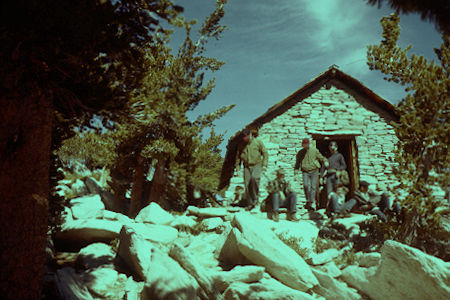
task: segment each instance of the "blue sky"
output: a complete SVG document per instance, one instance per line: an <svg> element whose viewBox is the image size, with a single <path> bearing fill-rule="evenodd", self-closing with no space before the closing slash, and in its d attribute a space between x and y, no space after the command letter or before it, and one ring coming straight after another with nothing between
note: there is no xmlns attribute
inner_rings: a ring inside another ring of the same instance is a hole
<svg viewBox="0 0 450 300"><path fill-rule="evenodd" d="M210 96L193 111L193 116L212 111L222 106L232 104L237 104L226 116L215 122L217 132L225 134L225 141L222 145L223 151L229 137L266 111L271 106L286 97L334 64L338 65L341 70L356 78L390 102L397 103L405 94L401 86L384 81L382 74L376 71L370 71L366 64L366 45L380 43L382 30L379 22L382 16L388 15L393 11L388 7L368 6L365 0L229 0L225 8L226 12L223 22L228 28L219 41L213 41L208 45L206 55L220 59L226 63L221 70L213 74L216 78L216 87ZM439 47L442 38L432 23L421 20L419 15L401 15L401 27L400 46L411 44L413 52L431 59L436 59L432 48ZM179 0L174 1L185 8L184 14L187 19L198 19L200 23L214 8L215 0ZM172 42L173 48L182 41L181 33L176 33Z"/></svg>

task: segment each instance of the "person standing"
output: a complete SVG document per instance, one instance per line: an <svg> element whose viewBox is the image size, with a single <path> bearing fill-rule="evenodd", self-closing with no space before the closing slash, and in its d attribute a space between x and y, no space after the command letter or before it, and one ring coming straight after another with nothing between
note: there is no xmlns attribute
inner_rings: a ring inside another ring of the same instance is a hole
<svg viewBox="0 0 450 300"><path fill-rule="evenodd" d="M298 221L298 218L296 216L296 195L293 191L290 185L285 179L285 173L283 169L278 169L276 172L276 176L274 180L268 182L267 189L269 195L268 199L269 203L268 208L271 211L268 211L268 215L271 216L274 221L279 222L279 208L283 207L288 209L287 220L294 221Z"/></svg>
<svg viewBox="0 0 450 300"><path fill-rule="evenodd" d="M256 138L257 133L256 131L252 134L249 129L244 129L242 132L242 142L238 146L235 169L237 173L241 167L241 163L244 167L244 188L245 190L244 197L248 211L254 208L258 202L260 180L262 173L266 170L268 163L268 154L264 145L260 140Z"/></svg>
<svg viewBox="0 0 450 300"><path fill-rule="evenodd" d="M321 162L325 167L328 167L328 162L326 158L321 154L317 148L310 146L310 142L308 138L304 138L302 141L302 149L297 153L295 166L294 167L294 173L297 174L299 169L302 171L303 179L303 184L306 200L307 202L305 207L309 210L314 210L314 205L317 191L319 170L321 166Z"/></svg>
<svg viewBox="0 0 450 300"><path fill-rule="evenodd" d="M334 188L339 181L340 184L338 174L346 170L347 166L343 155L338 152L338 146L335 141L331 141L329 145L329 149L331 154L328 158L329 165L327 170L326 185L327 193L328 197L334 190Z"/></svg>

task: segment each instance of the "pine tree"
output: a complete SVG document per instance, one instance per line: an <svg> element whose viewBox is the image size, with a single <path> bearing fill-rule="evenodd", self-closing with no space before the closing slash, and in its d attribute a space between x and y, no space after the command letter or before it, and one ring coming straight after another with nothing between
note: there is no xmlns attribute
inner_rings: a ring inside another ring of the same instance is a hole
<svg viewBox="0 0 450 300"><path fill-rule="evenodd" d="M395 224L396 228L394 237L409 244L422 247L434 239L440 227L440 216L438 207L442 204L441 199L436 199L432 192L432 187L437 185L448 191L448 187L450 167L450 155L448 149L450 134L449 114L450 110L449 100L450 76L450 40L448 35L442 35L443 42L440 48L435 50L437 57L437 62L414 54L408 55L411 45L403 49L397 45L400 32L399 22L400 18L396 13L382 18L381 22L383 29L383 39L379 45L368 46L368 64L371 70L378 70L387 75L384 79L403 85L408 93L395 107L400 120L394 124L398 141L395 157L397 168L395 173L400 185L396 188L396 192L403 192L402 204L407 215L403 223Z"/></svg>
<svg viewBox="0 0 450 300"><path fill-rule="evenodd" d="M139 86L143 74L142 61L144 54L141 48L153 40L153 33L159 20L172 20L181 9L166 0L113 1L73 0L5 0L0 2L0 142L0 222L2 230L0 241L0 292L4 299L39 299L45 258L45 245L47 230L48 207L53 208L51 187L57 179L56 167L52 153L70 133L70 127L82 123L84 114L107 113L111 116L124 105L130 92Z"/></svg>

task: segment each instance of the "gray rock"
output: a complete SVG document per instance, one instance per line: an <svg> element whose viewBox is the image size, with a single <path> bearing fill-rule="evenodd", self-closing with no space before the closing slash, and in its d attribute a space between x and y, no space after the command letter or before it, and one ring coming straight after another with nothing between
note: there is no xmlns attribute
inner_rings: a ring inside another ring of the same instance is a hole
<svg viewBox="0 0 450 300"><path fill-rule="evenodd" d="M99 184L96 180L91 177L86 177L84 180L84 184L86 185L87 189L90 194L100 194L102 190L101 186Z"/></svg>
<svg viewBox="0 0 450 300"><path fill-rule="evenodd" d="M116 254L115 254L110 245L103 243L95 243L87 246L79 251L77 258L77 263L85 269L91 269L96 268L103 265L112 264Z"/></svg>
<svg viewBox="0 0 450 300"><path fill-rule="evenodd" d="M139 234L147 240L154 243L169 244L173 242L178 236L178 230L170 226L152 224L148 223L130 223L126 225L133 228L135 232Z"/></svg>
<svg viewBox="0 0 450 300"><path fill-rule="evenodd" d="M221 226L222 226L224 222L223 222L222 218L218 217L212 217L214 218L210 218L204 219L201 223L201 227L202 225L203 230L207 231L211 231L215 230Z"/></svg>
<svg viewBox="0 0 450 300"><path fill-rule="evenodd" d="M320 285L315 287L314 290L316 293L328 299L345 300L358 300L362 298L355 289L349 287L346 283L339 281L328 274L324 272L317 270L313 269L313 273L319 281Z"/></svg>
<svg viewBox="0 0 450 300"><path fill-rule="evenodd" d="M260 281L263 278L265 270L264 267L258 266L253 266L247 265L249 266L235 266L232 270L228 271L220 271L213 274L214 286L221 292L225 291L231 284L235 282L252 283Z"/></svg>
<svg viewBox="0 0 450 300"><path fill-rule="evenodd" d="M338 277L342 275L342 271L338 268L334 262L335 261L333 261L322 265L321 265L314 267L316 269L326 273L332 277L334 278Z"/></svg>
<svg viewBox="0 0 450 300"><path fill-rule="evenodd" d="M125 293L125 287L127 279L126 275L120 274L112 268L108 267L102 267L90 270L84 274L84 278L85 284L88 289L92 295L105 299L123 299Z"/></svg>
<svg viewBox="0 0 450 300"><path fill-rule="evenodd" d="M88 194L89 192L86 186L82 180L81 179L77 179L71 186L71 189L74 194L78 196L83 196Z"/></svg>
<svg viewBox="0 0 450 300"><path fill-rule="evenodd" d="M268 228L256 218L246 214L236 214L233 220L233 224L240 230L238 231L232 230L236 236L238 249L247 259L257 265L264 266L271 275L282 283L294 289L301 291L305 291L317 285L318 283L310 268L303 259L293 250L285 244Z"/></svg>
<svg viewBox="0 0 450 300"><path fill-rule="evenodd" d="M381 256L381 254L376 252L371 252L373 253L364 253L360 256L359 261L358 260L360 266L365 267L369 267L378 266L380 262Z"/></svg>
<svg viewBox="0 0 450 300"><path fill-rule="evenodd" d="M72 213L74 219L89 219L102 218L105 207L99 195L86 195L86 196L75 198L70 200L70 204Z"/></svg>
<svg viewBox="0 0 450 300"><path fill-rule="evenodd" d="M331 248L319 253L313 253L307 261L309 263L313 265L322 265L326 263L330 262L334 259L339 256L340 252L337 249Z"/></svg>
<svg viewBox="0 0 450 300"><path fill-rule="evenodd" d="M162 208L155 202L151 202L149 205L142 209L136 217L135 220L138 222L151 223L161 225L169 225L174 219L174 217L169 213Z"/></svg>
<svg viewBox="0 0 450 300"><path fill-rule="evenodd" d="M200 208L192 206L187 207L187 211L189 214L204 218L217 217L222 217L227 216L228 212L226 208L218 207L214 207Z"/></svg>
<svg viewBox="0 0 450 300"><path fill-rule="evenodd" d="M298 241L299 245L299 249L303 249L306 255L310 255L312 250L315 246L319 231L319 228L310 221L306 221L302 220L297 222L293 222L282 220L279 222L275 222L269 221L265 223L274 231L277 236L283 236L288 239L294 239Z"/></svg>
<svg viewBox="0 0 450 300"><path fill-rule="evenodd" d="M193 218L185 215L181 215L183 216L178 216L170 223L170 227L171 226L178 229L192 229L197 223Z"/></svg>

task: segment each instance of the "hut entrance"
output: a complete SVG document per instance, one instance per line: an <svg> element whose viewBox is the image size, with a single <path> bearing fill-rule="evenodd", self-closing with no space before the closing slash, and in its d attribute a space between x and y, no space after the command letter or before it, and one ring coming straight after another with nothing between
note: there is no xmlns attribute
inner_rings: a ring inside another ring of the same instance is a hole
<svg viewBox="0 0 450 300"><path fill-rule="evenodd" d="M358 153L354 135L313 135L314 141L315 139L317 149L326 157L329 157L331 154L328 148L330 141L336 141L338 145L338 151L343 154L347 165L347 171L349 175L350 181L349 187L351 192L355 191L359 183Z"/></svg>

